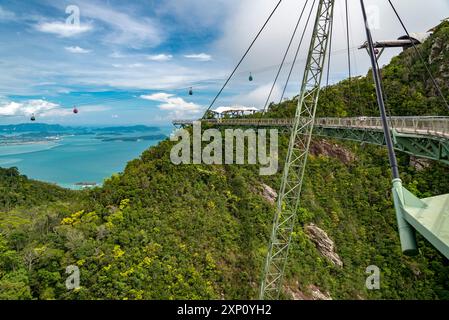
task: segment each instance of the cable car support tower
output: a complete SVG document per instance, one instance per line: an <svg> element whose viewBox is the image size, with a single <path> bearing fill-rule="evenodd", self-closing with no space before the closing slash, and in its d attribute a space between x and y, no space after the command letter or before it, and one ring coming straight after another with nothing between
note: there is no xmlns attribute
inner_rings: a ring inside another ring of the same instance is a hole
<svg viewBox="0 0 449 320"><path fill-rule="evenodd" d="M262 278L259 298L270 300L278 299L281 291L284 272L288 257L289 248L299 206L302 186L313 130L316 111L329 43L333 18L335 0L320 0L319 2L302 83L290 139L286 162L283 173L271 237Z"/></svg>

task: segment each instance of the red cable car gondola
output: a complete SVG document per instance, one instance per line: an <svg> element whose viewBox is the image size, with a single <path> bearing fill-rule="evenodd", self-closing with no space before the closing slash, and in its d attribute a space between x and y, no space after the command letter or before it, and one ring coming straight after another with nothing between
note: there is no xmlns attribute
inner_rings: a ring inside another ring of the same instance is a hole
<svg viewBox="0 0 449 320"><path fill-rule="evenodd" d="M74 107L73 112L74 114L78 114L79 111L78 110L76 107Z"/></svg>

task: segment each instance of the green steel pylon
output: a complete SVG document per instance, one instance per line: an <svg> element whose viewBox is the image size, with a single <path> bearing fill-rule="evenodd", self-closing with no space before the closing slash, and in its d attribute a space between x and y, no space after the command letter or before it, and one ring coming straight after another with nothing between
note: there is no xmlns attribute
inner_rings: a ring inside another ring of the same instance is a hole
<svg viewBox="0 0 449 320"><path fill-rule="evenodd" d="M399 236L403 253L407 255L416 255L419 253L414 231L418 231L422 235L444 255L449 259L449 194L423 199L418 198L402 186L402 182L400 178L398 165L395 154L392 138L397 139L397 133L391 129L387 119L379 69L376 60L376 55L374 49L374 44L365 7L364 0L360 0L367 38L368 50L371 60L373 77L376 87L376 92L382 123L393 179L393 186L392 191L398 226Z"/></svg>
<svg viewBox="0 0 449 320"><path fill-rule="evenodd" d="M300 197L302 185L313 129L320 88L329 41L330 29L332 23L335 0L320 0L318 8L300 94L294 122L290 139L289 147L279 194L272 232L263 274L259 298L269 300L278 299L282 288L282 282L292 235L300 202Z"/></svg>

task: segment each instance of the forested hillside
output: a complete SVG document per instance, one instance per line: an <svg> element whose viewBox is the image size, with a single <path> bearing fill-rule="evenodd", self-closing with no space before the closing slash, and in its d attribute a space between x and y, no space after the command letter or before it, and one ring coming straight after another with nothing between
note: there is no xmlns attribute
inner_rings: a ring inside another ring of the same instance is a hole
<svg viewBox="0 0 449 320"><path fill-rule="evenodd" d="M275 207L269 191L279 187L280 175L260 177L257 166L227 165L172 165L169 158L172 142L166 140L144 152L140 158L129 162L124 172L108 179L102 187L87 191L71 192L52 186L28 180L13 169L0 171L0 299L256 299ZM419 238L420 256L407 258L401 254L390 190L391 180L386 151L382 148L354 143L315 139L307 171L298 225L294 233L283 298L384 299L449 299L449 262L423 239ZM396 115L448 115L414 51L408 49L385 67L382 72L390 113ZM368 76L344 81L323 91L319 109L319 116L342 116L377 115L372 78ZM401 174L405 187L422 197L449 192L449 167L428 161L419 166L406 155L398 153ZM428 60L445 94L449 99L449 23L444 23L422 47L424 57ZM381 271L381 290L366 290L366 267L377 265ZM81 271L80 289L67 290L65 269L68 265L77 265ZM269 115L275 117L292 116L295 104L293 100L271 106ZM329 256L324 255L314 234L321 234L316 227L325 232L334 245ZM287 149L288 135L280 137L280 169Z"/></svg>
<svg viewBox="0 0 449 320"><path fill-rule="evenodd" d="M433 116L449 116L449 110L444 103L418 54L411 48L394 57L390 63L382 68L382 75L385 98L389 115L396 116L416 116L420 115ZM337 85L328 87L323 90L320 97L320 106L317 111L317 116L324 117L371 116L379 116L375 92L375 88L371 72L366 76L343 81ZM447 100L449 95L449 23L447 20L437 27L433 35L423 44L419 48L423 58ZM272 116L287 117L294 115L294 109L297 104L292 101L288 101L278 105L271 105Z"/></svg>

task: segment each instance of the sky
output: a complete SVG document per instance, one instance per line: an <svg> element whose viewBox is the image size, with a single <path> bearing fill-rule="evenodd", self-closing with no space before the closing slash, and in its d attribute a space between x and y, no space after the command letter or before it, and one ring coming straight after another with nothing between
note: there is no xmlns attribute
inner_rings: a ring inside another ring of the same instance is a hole
<svg viewBox="0 0 449 320"><path fill-rule="evenodd" d="M35 114L38 122L82 125L169 124L172 119L193 119L202 115L276 4L279 0L153 0L137 1L101 0L0 0L0 124L22 123L29 121L31 114ZM214 106L242 105L260 108L264 106L277 71L293 31L306 0L283 0L278 10ZM425 32L449 16L449 0L393 0L410 32ZM345 30L344 0L336 0L336 5L329 82L334 83L348 77ZM386 0L365 0L368 10L375 40L395 39L404 33ZM357 48L365 39L359 0L349 0L351 37L350 44L353 75L364 75L369 70L369 60L366 52ZM310 37L310 22L286 93L288 98L298 94ZM270 100L278 102L300 37L298 31ZM385 52L380 63L385 64L401 50L392 49ZM300 24L300 32L305 27L306 13ZM306 8L307 14L313 1L309 0ZM79 111L78 115L72 112L74 105ZM251 72L254 82L247 81ZM191 86L194 94L190 96L188 92Z"/></svg>

